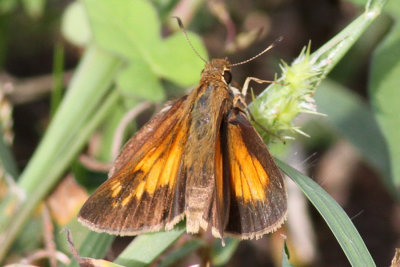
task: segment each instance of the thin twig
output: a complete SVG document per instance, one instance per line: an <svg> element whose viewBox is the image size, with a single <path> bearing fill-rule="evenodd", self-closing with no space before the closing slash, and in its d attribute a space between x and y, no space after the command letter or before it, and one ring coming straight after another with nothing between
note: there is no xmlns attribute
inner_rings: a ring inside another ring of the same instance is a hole
<svg viewBox="0 0 400 267"><path fill-rule="evenodd" d="M142 112L150 107L151 107L152 103L150 102L144 102L131 110L124 116L118 127L116 131L114 140L112 148L112 155L114 160L118 155L122 144L123 138L123 134L128 124Z"/></svg>
<svg viewBox="0 0 400 267"><path fill-rule="evenodd" d="M52 90L53 86L53 77L51 74L47 75L38 76L30 78L19 79L12 76L6 73L0 73L0 86L4 91L8 99L15 105L30 102L39 98L47 94ZM67 71L63 73L63 86L66 87L71 79L74 71Z"/></svg>
<svg viewBox="0 0 400 267"><path fill-rule="evenodd" d="M48 257L49 255L50 266L53 267L57 267L57 259L55 255L56 253L56 246L54 241L54 237L53 233L54 229L50 216L48 208L46 204L45 205L44 203L42 212L43 224L43 228L44 238L45 248L49 253Z"/></svg>
<svg viewBox="0 0 400 267"><path fill-rule="evenodd" d="M89 263L88 262L88 259L86 258L81 257L73 242L72 237L71 231L67 228L64 228L60 231L62 232L66 232L66 235L67 243L72 255L76 260L80 266L90 266L85 264Z"/></svg>
<svg viewBox="0 0 400 267"><path fill-rule="evenodd" d="M79 159L80 163L86 167L87 169L100 172L108 172L112 166L112 164L110 163L101 162L90 156L85 154L81 154L79 157Z"/></svg>
<svg viewBox="0 0 400 267"><path fill-rule="evenodd" d="M70 264L70 260L67 255L59 251L57 251L52 255L49 254L52 253L46 250L37 250L32 254L25 258L20 261L23 264L30 264L33 262L43 258L48 258L51 256L55 256L57 260L64 264L64 265L68 265Z"/></svg>

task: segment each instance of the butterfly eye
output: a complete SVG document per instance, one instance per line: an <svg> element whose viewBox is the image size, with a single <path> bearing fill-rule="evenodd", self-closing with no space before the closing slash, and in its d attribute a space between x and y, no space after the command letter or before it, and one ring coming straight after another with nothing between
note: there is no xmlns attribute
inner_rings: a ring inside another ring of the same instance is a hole
<svg viewBox="0 0 400 267"><path fill-rule="evenodd" d="M228 84L230 83L232 79L232 75L230 71L224 71L224 72L223 76L226 83Z"/></svg>

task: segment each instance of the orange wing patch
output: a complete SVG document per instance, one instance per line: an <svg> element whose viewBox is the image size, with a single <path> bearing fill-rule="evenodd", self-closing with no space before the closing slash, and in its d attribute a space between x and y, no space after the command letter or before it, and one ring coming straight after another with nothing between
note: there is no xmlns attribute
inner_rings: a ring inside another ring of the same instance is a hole
<svg viewBox="0 0 400 267"><path fill-rule="evenodd" d="M232 189L236 197L241 197L246 202L253 200L258 200L262 201L266 199L265 188L269 182L268 176L263 167L257 158L249 152L243 140L239 127L232 125L228 125L228 143L234 144L228 147L230 165L230 173Z"/></svg>
<svg viewBox="0 0 400 267"><path fill-rule="evenodd" d="M215 156L216 166L216 171L215 175L216 181L216 185L218 198L222 201L224 197L223 184L223 158L221 150L221 142L220 137L217 138L216 147L216 152Z"/></svg>
<svg viewBox="0 0 400 267"><path fill-rule="evenodd" d="M284 221L287 208L286 192L282 176L267 148L262 139L251 124L244 112L239 109L232 109L229 114L227 120L227 141L226 150L228 155L227 164L231 186L230 213L228 223L225 230L228 233L243 239L255 238L259 238L264 234L276 230Z"/></svg>
<svg viewBox="0 0 400 267"><path fill-rule="evenodd" d="M111 186L112 193L112 197L116 197L120 192L122 188L122 186L121 184L118 180L114 180L116 181L112 181L114 182L110 184Z"/></svg>
<svg viewBox="0 0 400 267"><path fill-rule="evenodd" d="M114 205L118 205L125 206L134 196L137 200L141 199L143 194L146 193L151 196L155 193L157 189L168 185L170 191L175 187L178 175L179 167L187 137L187 131L186 127L177 127L176 131L171 132L159 146L152 149L142 158L134 168L132 172L135 174L135 181L136 185L133 191L128 196L124 195L122 201L114 202ZM119 179L126 175L126 171L122 170L115 176L122 176L119 178L113 177L112 188L113 192L111 196L116 197L116 201L121 190ZM187 125L184 122L183 125Z"/></svg>

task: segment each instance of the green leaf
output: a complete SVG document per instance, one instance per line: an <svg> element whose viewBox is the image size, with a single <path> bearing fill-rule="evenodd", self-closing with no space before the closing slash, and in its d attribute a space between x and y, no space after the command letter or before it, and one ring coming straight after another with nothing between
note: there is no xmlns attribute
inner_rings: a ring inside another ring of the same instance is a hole
<svg viewBox="0 0 400 267"><path fill-rule="evenodd" d="M95 40L100 46L129 61L129 69L125 70L118 78L118 83L125 92L134 92L135 95L155 101L164 100L165 94L161 92L160 79L167 79L181 86L191 86L198 82L199 73L204 64L191 49L189 44L185 40L182 33L177 33L165 39L161 38L160 30L161 26L155 10L149 1L142 0L132 1L117 0L113 1L85 0L85 5L88 12ZM201 41L192 34L188 34L192 43L201 54L206 54Z"/></svg>
<svg viewBox="0 0 400 267"><path fill-rule="evenodd" d="M17 8L18 2L14 0L3 0L1 1L0 2L0 13L1 15L4 14L14 11Z"/></svg>
<svg viewBox="0 0 400 267"><path fill-rule="evenodd" d="M400 190L400 133L399 129L400 121L400 106L399 104L400 94L399 88L400 80L400 28L399 20L400 16L398 13L397 22L393 27L384 42L379 46L374 54L371 69L371 77L369 85L369 90L372 104L375 114L386 140L390 156L390 166L389 170L395 186Z"/></svg>
<svg viewBox="0 0 400 267"><path fill-rule="evenodd" d="M338 132L348 139L357 149L362 157L365 159L386 178L386 182L390 184L390 169L388 151L384 138L370 108L363 102L359 96L335 82L331 80L326 80L321 84L314 97L318 107L318 111L327 115L326 120L332 123Z"/></svg>
<svg viewBox="0 0 400 267"><path fill-rule="evenodd" d="M183 33L178 32L167 38L152 54L154 58L155 67L155 71L165 78L182 86L188 87L198 83L201 71L204 67L204 62L198 58L185 39ZM191 41L196 49L203 57L207 58L207 52L205 51L200 39L194 34L188 33L188 37Z"/></svg>
<svg viewBox="0 0 400 267"><path fill-rule="evenodd" d="M45 9L46 0L22 0L22 5L23 3L24 8L28 15L34 18L36 18L40 17L43 13L44 7Z"/></svg>
<svg viewBox="0 0 400 267"><path fill-rule="evenodd" d="M299 187L318 211L324 219L339 243L352 266L364 266L362 267L376 266L362 239L357 230L348 216L335 200L316 183L310 178L302 174L290 166L278 159L275 159L278 165Z"/></svg>
<svg viewBox="0 0 400 267"><path fill-rule="evenodd" d="M178 0L151 0L151 2L156 6L159 15L163 22L166 19L170 19L171 12L177 4L180 1Z"/></svg>
<svg viewBox="0 0 400 267"><path fill-rule="evenodd" d="M185 231L185 221L180 222L182 223L177 224L173 230L165 232L164 231L155 233L143 234L135 238L132 242L118 257L115 261L115 263L127 266L133 266L137 267L146 266L152 262L164 251L182 235Z"/></svg>
<svg viewBox="0 0 400 267"><path fill-rule="evenodd" d="M161 40L160 35L160 24L157 17L156 11L148 1L140 0L133 1L117 0L112 1L98 0L84 0L85 6L90 19L91 27L93 33L96 41L100 46L117 54L125 58L129 58L133 56L142 57L147 60L151 59L150 48L159 46Z"/></svg>
<svg viewBox="0 0 400 267"><path fill-rule="evenodd" d="M124 69L117 77L117 82L118 88L123 95L130 97L135 96L140 98L144 98L153 101L161 101L165 99L165 94L162 86L159 79L148 64L142 60L138 59L131 63L128 68Z"/></svg>
<svg viewBox="0 0 400 267"><path fill-rule="evenodd" d="M66 9L64 13L62 18L61 31L65 38L70 42L78 46L84 46L88 45L92 38L92 35L89 24L88 17L84 8L83 4L79 1L75 1L70 4Z"/></svg>

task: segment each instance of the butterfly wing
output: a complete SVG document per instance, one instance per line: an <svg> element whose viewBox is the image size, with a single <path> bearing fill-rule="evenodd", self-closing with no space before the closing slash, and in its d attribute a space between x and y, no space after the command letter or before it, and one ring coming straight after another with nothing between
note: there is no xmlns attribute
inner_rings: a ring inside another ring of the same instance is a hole
<svg viewBox="0 0 400 267"><path fill-rule="evenodd" d="M226 232L243 239L258 238L267 233L275 230L281 226L285 219L287 207L287 197L283 178L280 172L262 139L248 120L246 114L239 109L233 108L228 115L225 129L226 133L225 147L223 148L227 157L224 158L224 174L229 176L230 186L230 197L229 218L228 223L225 229Z"/></svg>
<svg viewBox="0 0 400 267"><path fill-rule="evenodd" d="M183 200L185 191L185 183L180 178L184 176L181 172L181 160L185 143L187 139L187 129L190 117L185 109L190 108L186 104L188 100L184 97L170 107L160 112L128 141L110 172L109 179L98 188L85 203L79 214L79 221L95 231L121 235L135 235L143 232L158 231L164 228L168 230L183 218L184 204Z"/></svg>

